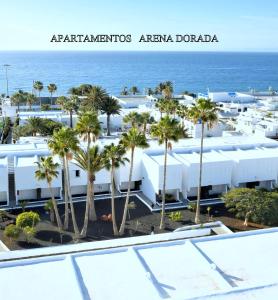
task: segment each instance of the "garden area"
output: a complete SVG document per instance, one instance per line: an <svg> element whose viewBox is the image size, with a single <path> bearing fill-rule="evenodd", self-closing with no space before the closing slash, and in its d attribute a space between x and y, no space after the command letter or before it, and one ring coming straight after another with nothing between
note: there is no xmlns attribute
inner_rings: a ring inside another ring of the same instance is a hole
<svg viewBox="0 0 278 300"><path fill-rule="evenodd" d="M71 222L68 230L64 231L60 234L56 225L53 221L53 215L49 209L41 207L30 210L26 208L23 214L28 215L27 220L22 215L22 208L8 213L2 212L0 226L0 239L12 250L33 248L51 246L81 242L97 241L118 238L114 236L111 217L111 200L109 199L95 201L97 217L97 221L89 222L87 236L76 241L74 238L74 232ZM277 193L266 192L249 189L235 189L226 195L226 206L222 204L211 206L201 206L201 223L216 221L220 221L230 228L233 232L266 228L270 225L277 225L276 220L278 215L276 210L271 206L271 198L277 204ZM125 232L122 237L130 237L151 234L152 230L155 233L170 232L179 227L194 224L195 213L196 205L191 205L187 209L169 212L166 214L165 227L164 231L159 229L160 217L160 213L152 213L139 198L135 196L131 196L128 211ZM77 224L80 229L82 227L85 208L85 202L74 203ZM121 221L124 208L125 197L120 197L115 199L115 213L118 226ZM64 205L59 203L58 207L63 220ZM272 223L266 220L266 216L271 219L270 213L272 213L275 219ZM263 204L268 205L269 209L264 209ZM256 201L256 196L260 197L260 201ZM248 222L246 223L246 215L248 215ZM257 208L256 203L261 203ZM8 228L12 229L10 234ZM263 195L264 201L261 200Z"/></svg>

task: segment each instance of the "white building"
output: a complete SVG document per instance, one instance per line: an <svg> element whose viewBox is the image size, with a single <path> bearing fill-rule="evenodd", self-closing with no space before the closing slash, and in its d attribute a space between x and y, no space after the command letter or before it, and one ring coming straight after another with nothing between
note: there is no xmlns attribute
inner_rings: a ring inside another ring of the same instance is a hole
<svg viewBox="0 0 278 300"><path fill-rule="evenodd" d="M276 300L278 293L278 272L277 263L278 229L274 228L216 235L209 235L213 229L207 228L104 241L76 244L54 247L48 247L26 250L0 252L0 259L1 295L2 299L11 299L15 300L28 297L29 300L42 299L112 300L116 299L127 300L160 300L164 299L175 300L221 300L240 300L244 299L257 300ZM26 286L29 282L32 277L32 289L26 290ZM52 288L45 288L46 283Z"/></svg>
<svg viewBox="0 0 278 300"><path fill-rule="evenodd" d="M8 205L9 203L9 186L8 167L8 158L6 157L1 157L0 160L0 179L1 177L0 184L0 205Z"/></svg>
<svg viewBox="0 0 278 300"><path fill-rule="evenodd" d="M35 172L38 168L36 163L39 162L39 158L37 155L25 156L21 156L19 155L14 157L14 168L15 180L16 200L16 204L19 204L19 202L24 200L29 202L36 201L47 200L51 199L51 194L48 186L46 180L40 180L40 181L35 178ZM62 176L61 167L57 169L58 173L58 177L53 179L52 183L51 183L54 196L58 199L62 199ZM54 157L54 162L60 163L60 160L56 157Z"/></svg>

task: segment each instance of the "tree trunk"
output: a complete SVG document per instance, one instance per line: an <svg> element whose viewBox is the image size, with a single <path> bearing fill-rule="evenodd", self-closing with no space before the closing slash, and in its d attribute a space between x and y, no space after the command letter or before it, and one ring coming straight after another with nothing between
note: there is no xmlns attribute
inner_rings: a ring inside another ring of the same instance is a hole
<svg viewBox="0 0 278 300"><path fill-rule="evenodd" d="M110 130L110 114L107 114L107 136L110 136L111 135Z"/></svg>
<svg viewBox="0 0 278 300"><path fill-rule="evenodd" d="M53 101L52 96L52 92L50 93L51 95L51 107L53 104L53 102L52 99Z"/></svg>
<svg viewBox="0 0 278 300"><path fill-rule="evenodd" d="M50 191L52 202L53 207L57 223L59 230L60 234L62 230L62 224L58 210L57 203L55 199L52 187L50 183L48 185Z"/></svg>
<svg viewBox="0 0 278 300"><path fill-rule="evenodd" d="M67 184L66 169L65 165L66 167L65 157L63 160L64 182L64 192L65 208L65 212L64 225L64 229L67 230L69 225L69 215L68 198L68 189Z"/></svg>
<svg viewBox="0 0 278 300"><path fill-rule="evenodd" d="M160 223L160 229L163 230L165 226L165 205L166 187L166 180L167 162L167 156L168 148L167 150L168 145L168 141L166 138L165 142L165 146L164 161L164 170L163 185L162 202L161 220Z"/></svg>
<svg viewBox="0 0 278 300"><path fill-rule="evenodd" d="M130 167L129 176L128 188L126 198L123 215L122 222L120 227L119 234L120 236L124 234L126 220L128 208L130 193L131 188L131 184L133 168L134 152L134 148L132 148L131 151Z"/></svg>
<svg viewBox="0 0 278 300"><path fill-rule="evenodd" d="M70 128L73 128L73 124L72 115L72 111L70 111Z"/></svg>
<svg viewBox="0 0 278 300"><path fill-rule="evenodd" d="M202 179L202 168L203 152L203 148L204 132L204 128L205 124L202 122L201 140L200 156L199 171L199 183L198 187L197 202L196 212L195 219L195 223L198 224L200 223L200 203L201 197Z"/></svg>
<svg viewBox="0 0 278 300"><path fill-rule="evenodd" d="M251 215L251 211L248 211L245 216L244 225L244 226L248 226L249 216Z"/></svg>
<svg viewBox="0 0 278 300"><path fill-rule="evenodd" d="M68 191L68 195L70 206L72 218L73 227L74 229L75 237L78 238L80 237L80 235L76 220L75 215L74 207L73 205L71 193L70 188L70 179L69 174L68 161L66 158L66 168L65 166L66 171L67 185Z"/></svg>
<svg viewBox="0 0 278 300"><path fill-rule="evenodd" d="M40 91L39 94L40 107L41 108L42 103L41 102Z"/></svg>
<svg viewBox="0 0 278 300"><path fill-rule="evenodd" d="M81 232L81 236L84 237L87 235L87 231L89 219L89 214L91 206L91 197L88 197L88 195L93 195L94 193L94 181L90 181L87 187L87 196L85 212L84 220L84 224Z"/></svg>
<svg viewBox="0 0 278 300"><path fill-rule="evenodd" d="M114 166L112 166L111 171L111 204L112 218L113 228L114 236L118 236L119 234L116 221L115 210L115 204L114 187Z"/></svg>

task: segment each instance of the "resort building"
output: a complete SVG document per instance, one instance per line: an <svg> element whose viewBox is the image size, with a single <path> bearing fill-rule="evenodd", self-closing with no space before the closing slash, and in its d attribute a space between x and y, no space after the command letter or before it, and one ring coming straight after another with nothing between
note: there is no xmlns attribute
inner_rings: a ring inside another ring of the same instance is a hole
<svg viewBox="0 0 278 300"><path fill-rule="evenodd" d="M23 156L18 155L14 157L14 174L16 197L16 204L18 205L20 201L36 202L44 200L45 202L51 198L51 194L48 186L46 180L40 180L40 181L35 178L35 172L38 168L36 163L39 162L39 155ZM55 198L60 199L62 198L62 172L60 166L57 171L59 172L57 178L53 178L53 180L51 184L53 192ZM54 162L59 163L58 157L54 157Z"/></svg>
<svg viewBox="0 0 278 300"><path fill-rule="evenodd" d="M9 188L8 190L9 182L8 161L8 158L6 157L1 157L0 160L0 179L1 177L0 184L0 205L8 205L9 203Z"/></svg>
<svg viewBox="0 0 278 300"><path fill-rule="evenodd" d="M28 299L73 299L77 300L102 299L140 300L144 299L159 300L163 299L176 300L210 299L215 300L235 300L246 299L259 300L264 299L273 300L277 299L278 289L277 250L278 240L278 229L274 228L216 235L213 231L215 226L209 225L204 227L167 233L144 236L76 244L27 250L0 252L0 273L2 286L1 295L2 299L22 299L22 290L26 289L26 281L21 278L32 278L32 288L28 292ZM45 289L45 282L52 288Z"/></svg>
<svg viewBox="0 0 278 300"><path fill-rule="evenodd" d="M262 187L270 189L276 186L278 182L278 142L267 138L250 136L237 136L204 138L203 171L201 198L203 204L212 204L221 201L221 195L231 188L238 187ZM41 203L50 197L46 182L35 180L35 173L40 156L47 156L51 154L46 143L40 140L34 142L11 145L0 145L2 167L0 167L4 179L1 183L1 199L3 203L12 207L17 206L23 200ZM195 201L197 196L199 173L199 163L200 139L191 139L187 138L172 144L172 149L167 151L166 194L167 205L182 203L184 208L191 201ZM164 145L159 146L156 140L149 140L150 147L146 149L135 149L134 162L131 186L132 191L141 192L147 200L149 206L160 206L163 187L164 165ZM74 158L69 164L71 188L72 194L76 201L85 199L87 184L87 174L75 164ZM110 172L104 168L96 174L95 187L95 194L110 194L111 190ZM125 193L128 187L128 181L130 164L128 163L115 170L115 186L118 194ZM53 182L56 199L63 199L63 191L62 172L60 167L58 177ZM101 138L96 142L101 149L112 142L117 144L120 138ZM126 157L130 159L130 152L126 152ZM54 157L55 161L61 163L58 157ZM82 147L86 147L85 143L81 143Z"/></svg>

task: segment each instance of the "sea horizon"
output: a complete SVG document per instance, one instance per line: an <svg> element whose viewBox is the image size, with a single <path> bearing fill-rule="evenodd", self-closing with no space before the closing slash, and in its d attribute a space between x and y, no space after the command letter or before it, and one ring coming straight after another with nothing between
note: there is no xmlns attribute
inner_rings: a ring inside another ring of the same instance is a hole
<svg viewBox="0 0 278 300"><path fill-rule="evenodd" d="M252 89L259 91L265 91L271 86L274 90L278 89L278 52L218 51L198 51L116 50L0 50L0 65L7 64L11 65L8 71L10 94L20 89L31 92L33 81L42 81L45 86L42 96L48 95L46 87L49 83L55 83L58 87L57 96L67 94L69 88L85 83L100 85L111 94L118 95L124 87L137 86L142 93L148 88L154 88L160 82L167 80L173 81L175 93L180 93L186 90L194 93L210 91L248 91ZM4 67L0 73L0 93L5 93L6 85Z"/></svg>

